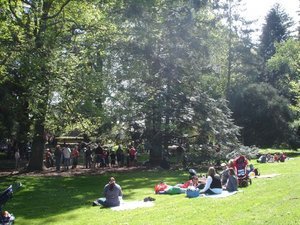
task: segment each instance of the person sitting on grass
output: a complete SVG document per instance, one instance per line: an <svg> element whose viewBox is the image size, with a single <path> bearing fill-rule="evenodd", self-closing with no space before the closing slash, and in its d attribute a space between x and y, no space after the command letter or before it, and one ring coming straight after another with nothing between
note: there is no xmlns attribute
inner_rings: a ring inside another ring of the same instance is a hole
<svg viewBox="0 0 300 225"><path fill-rule="evenodd" d="M227 190L228 192L232 192L237 191L238 183L238 181L234 168L229 168L229 176L226 183L223 187L223 189Z"/></svg>
<svg viewBox="0 0 300 225"><path fill-rule="evenodd" d="M282 153L279 157L279 161L281 162L285 162L285 161L287 157L285 153Z"/></svg>
<svg viewBox="0 0 300 225"><path fill-rule="evenodd" d="M220 177L216 172L214 167L209 167L208 172L208 176L206 180L205 186L204 188L200 190L200 194L210 194L208 195L217 194L221 194L222 192L222 187Z"/></svg>
<svg viewBox="0 0 300 225"><path fill-rule="evenodd" d="M104 198L100 198L93 202L93 206L100 205L104 206L105 207L112 207L119 206L120 204L120 198L118 197L122 197L122 190L120 186L120 185L117 184L114 177L111 177L108 184L105 185L104 190L104 194L105 200Z"/></svg>
<svg viewBox="0 0 300 225"><path fill-rule="evenodd" d="M224 163L221 164L223 171L221 173L221 182L222 186L226 185L227 181L228 181L229 173L230 168L234 168L234 160L232 159L231 158L228 162L228 164Z"/></svg>
<svg viewBox="0 0 300 225"><path fill-rule="evenodd" d="M273 157L273 161L275 162L279 162L279 156L275 153Z"/></svg>
<svg viewBox="0 0 300 225"><path fill-rule="evenodd" d="M257 158L257 162L260 163L266 163L267 162L267 158L265 154L264 154L260 156L258 160Z"/></svg>

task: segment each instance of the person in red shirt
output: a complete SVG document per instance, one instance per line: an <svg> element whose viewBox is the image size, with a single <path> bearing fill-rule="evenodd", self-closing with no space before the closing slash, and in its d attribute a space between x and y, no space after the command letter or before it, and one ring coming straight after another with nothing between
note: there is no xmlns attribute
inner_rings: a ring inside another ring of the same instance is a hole
<svg viewBox="0 0 300 225"><path fill-rule="evenodd" d="M205 181L204 179L199 180L198 176L197 175L193 175L191 180L189 180L182 184L178 184L175 186L182 188L187 188L192 186L196 188L200 188L204 187Z"/></svg>
<svg viewBox="0 0 300 225"><path fill-rule="evenodd" d="M131 145L129 152L129 156L130 166L133 166L135 164L136 160L136 156L137 152L135 148L132 146Z"/></svg>
<svg viewBox="0 0 300 225"><path fill-rule="evenodd" d="M71 153L72 163L72 169L75 169L76 168L78 164L79 154L78 148L79 147L75 146Z"/></svg>

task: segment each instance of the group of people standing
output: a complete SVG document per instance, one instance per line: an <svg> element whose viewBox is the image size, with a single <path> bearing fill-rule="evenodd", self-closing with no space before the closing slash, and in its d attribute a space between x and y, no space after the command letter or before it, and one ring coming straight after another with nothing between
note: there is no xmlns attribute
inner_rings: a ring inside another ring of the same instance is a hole
<svg viewBox="0 0 300 225"><path fill-rule="evenodd" d="M118 166L122 167L126 165L129 166L133 166L136 164L137 158L137 152L133 145L130 145L124 152L122 145L118 145L118 146L110 150L103 148L98 142L96 147L93 149L89 146L84 147L83 152L84 152L85 160L85 166L86 168L90 168L111 167Z"/></svg>
<svg viewBox="0 0 300 225"><path fill-rule="evenodd" d="M122 167L126 165L127 166L134 166L137 161L137 152L133 145L129 145L124 151L121 145L116 146L112 149L108 149L101 146L100 143L98 143L91 145L85 145L79 148L78 145L73 146L65 144L66 145L57 145L53 153L51 149L47 147L45 154L45 164L47 167L51 167L55 165L56 171L60 171L63 166L64 171L69 170L70 166L73 169L77 168L79 161L80 152L82 154L85 168L90 168L111 167L118 166Z"/></svg>
<svg viewBox="0 0 300 225"><path fill-rule="evenodd" d="M62 165L64 168L64 170L69 170L69 168L72 164L72 167L70 168L74 169L77 167L79 159L79 154L80 156L79 150L77 145L75 145L71 151L71 147L69 145L65 145L62 147L59 145L57 145L55 149L54 154L55 163L56 171L60 171ZM47 149L46 154L46 162L48 157L50 159L52 154L50 149Z"/></svg>

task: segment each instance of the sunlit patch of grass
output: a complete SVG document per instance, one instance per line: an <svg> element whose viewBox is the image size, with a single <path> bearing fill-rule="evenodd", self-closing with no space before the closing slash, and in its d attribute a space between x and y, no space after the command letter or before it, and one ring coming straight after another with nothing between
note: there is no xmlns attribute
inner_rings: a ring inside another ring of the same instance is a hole
<svg viewBox="0 0 300 225"><path fill-rule="evenodd" d="M252 183L249 187L241 189L239 193L230 197L221 199L202 198L190 199L186 198L184 194L174 195L154 195L154 185L163 180L169 184L175 184L186 181L188 177L187 172L182 170L174 171L155 170L147 171L107 174L95 176L57 177L42 177L14 176L1 179L0 186L1 190L11 183L16 181L24 183L24 187L5 205L5 209L13 213L16 217L16 224L76 225L87 224L149 224L153 225L170 224L223 224L227 225L236 224L297 224L300 220L299 210L300 206L300 184L299 167L300 157L295 157L283 163L273 163L259 164L254 160L250 162L260 169L261 175L272 174L279 174L271 178L254 178ZM109 209L91 206L92 201L101 196L104 187L110 176L115 176L118 183L122 186L125 200L130 201L142 200L146 197L150 196L156 199L154 207L122 211L113 211Z"/></svg>

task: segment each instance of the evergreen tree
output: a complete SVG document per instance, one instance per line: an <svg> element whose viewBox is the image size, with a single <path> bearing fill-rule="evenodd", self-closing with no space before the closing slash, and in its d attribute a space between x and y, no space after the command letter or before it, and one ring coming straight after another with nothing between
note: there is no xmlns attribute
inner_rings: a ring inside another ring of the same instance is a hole
<svg viewBox="0 0 300 225"><path fill-rule="evenodd" d="M220 21L214 17L209 4L195 5L196 1L183 2L171 1L144 1L134 3L127 5L121 25L124 29L124 39L120 38L120 41L113 51L111 62L113 62L111 73L110 92L107 108L117 116L119 122L133 124L137 121L144 121L145 127L144 138L151 144L150 163L157 164L162 158L162 150L167 148L172 142L192 137L194 143L201 144L213 144L218 143L225 146L231 146L237 144L238 129L230 119L230 112L226 106L226 101L212 99L205 91L213 77L218 79L211 62L217 59L219 50L216 44L223 45L217 42L222 38L220 31L222 27Z"/></svg>
<svg viewBox="0 0 300 225"><path fill-rule="evenodd" d="M260 80L269 83L274 86L277 79L277 73L273 73L268 71L266 67L266 62L274 55L276 51L275 44L283 42L290 36L290 32L289 28L294 24L291 19L280 6L279 4L275 4L271 10L268 13L266 17L266 21L262 29L262 33L260 37L259 54L262 60L262 66Z"/></svg>
<svg viewBox="0 0 300 225"><path fill-rule="evenodd" d="M289 122L293 121L293 116L289 107L287 99L279 95L278 91L270 85L265 83L259 84L252 84L242 87L235 87L234 94L232 94L230 102L233 112L233 117L238 125L242 127L241 133L242 141L245 145L255 145L261 147L269 147L278 146L283 143L288 144L290 134Z"/></svg>

